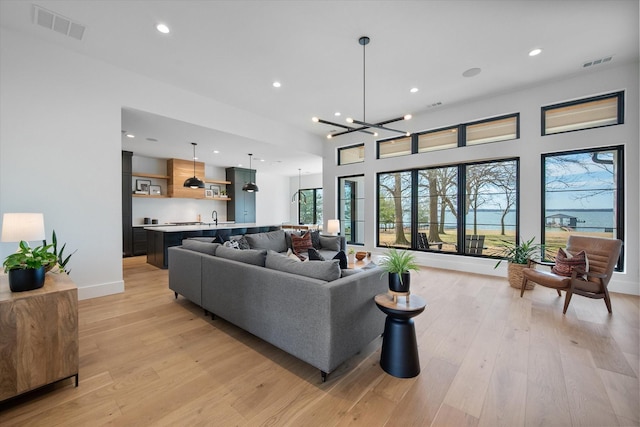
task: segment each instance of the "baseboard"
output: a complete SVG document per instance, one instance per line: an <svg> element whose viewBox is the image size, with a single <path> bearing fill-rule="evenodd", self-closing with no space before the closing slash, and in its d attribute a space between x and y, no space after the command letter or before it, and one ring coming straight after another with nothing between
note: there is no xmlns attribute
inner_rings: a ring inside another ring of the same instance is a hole
<svg viewBox="0 0 640 427"><path fill-rule="evenodd" d="M609 291L612 292L627 294L633 295L640 296L640 285L636 282L627 281L624 275L617 276L615 272L608 286Z"/></svg>
<svg viewBox="0 0 640 427"><path fill-rule="evenodd" d="M84 286L78 287L78 299L81 300L95 298L115 294L124 292L124 281L122 280L116 282L106 283L88 286Z"/></svg>

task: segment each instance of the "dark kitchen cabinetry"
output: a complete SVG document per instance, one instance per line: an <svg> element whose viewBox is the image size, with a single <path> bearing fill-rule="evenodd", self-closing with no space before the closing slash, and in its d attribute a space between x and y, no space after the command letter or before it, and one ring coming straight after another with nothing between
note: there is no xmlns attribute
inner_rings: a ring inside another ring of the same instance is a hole
<svg viewBox="0 0 640 427"><path fill-rule="evenodd" d="M239 223L255 223L256 219L255 208L255 193L243 191L242 188L246 183L255 181L255 170L242 168L233 167L226 169L226 180L230 182L227 186L228 195L232 199L227 204L227 220Z"/></svg>
<svg viewBox="0 0 640 427"><path fill-rule="evenodd" d="M133 256L133 243L132 212L131 184L132 176L132 157L133 153L128 151L122 151L122 230L123 256Z"/></svg>
<svg viewBox="0 0 640 427"><path fill-rule="evenodd" d="M133 256L145 255L147 252L147 234L145 229L141 227L133 227Z"/></svg>

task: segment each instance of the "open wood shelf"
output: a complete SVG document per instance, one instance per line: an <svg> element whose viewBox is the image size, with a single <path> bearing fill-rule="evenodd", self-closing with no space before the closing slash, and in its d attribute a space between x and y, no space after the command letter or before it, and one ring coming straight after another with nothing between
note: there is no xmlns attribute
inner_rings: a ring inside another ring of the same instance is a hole
<svg viewBox="0 0 640 427"><path fill-rule="evenodd" d="M132 197L151 198L168 198L168 196L164 195L153 195L137 194L133 193L132 196Z"/></svg>
<svg viewBox="0 0 640 427"><path fill-rule="evenodd" d="M219 184L224 185L228 185L232 183L229 181L217 180L215 179L205 178L205 183Z"/></svg>
<svg viewBox="0 0 640 427"><path fill-rule="evenodd" d="M169 176L165 175L158 174L142 173L134 173L136 172L132 173L132 176L137 177L151 178L158 179L169 179Z"/></svg>

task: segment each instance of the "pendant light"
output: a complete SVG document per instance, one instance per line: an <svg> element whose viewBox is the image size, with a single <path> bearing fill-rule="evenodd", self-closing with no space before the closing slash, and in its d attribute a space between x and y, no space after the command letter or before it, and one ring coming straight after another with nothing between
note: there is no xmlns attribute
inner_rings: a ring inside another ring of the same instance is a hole
<svg viewBox="0 0 640 427"><path fill-rule="evenodd" d="M292 204L296 203L297 200L300 203L305 204L307 203L306 196L305 194L301 192L301 169L297 169L299 170L299 180L298 191L292 195Z"/></svg>
<svg viewBox="0 0 640 427"><path fill-rule="evenodd" d="M242 189L243 191L252 192L258 192L259 190L258 186L251 180L251 170L252 172L251 165L251 161L252 155L253 154L249 153L250 166L249 171L249 182L244 185Z"/></svg>
<svg viewBox="0 0 640 427"><path fill-rule="evenodd" d="M205 186L204 182L197 178L195 170L196 166L196 162L195 147L197 143L192 142L193 148L193 167L194 175L192 178L188 178L184 183L183 185L184 187L188 187L194 189L200 188L204 188Z"/></svg>

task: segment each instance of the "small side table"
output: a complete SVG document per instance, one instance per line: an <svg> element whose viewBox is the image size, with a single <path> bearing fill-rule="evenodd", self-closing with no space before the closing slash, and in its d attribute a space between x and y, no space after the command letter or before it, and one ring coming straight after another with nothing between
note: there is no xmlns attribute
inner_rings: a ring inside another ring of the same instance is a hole
<svg viewBox="0 0 640 427"><path fill-rule="evenodd" d="M379 309L387 315L384 332L380 364L383 370L393 376L401 378L411 378L417 376L420 372L420 366L413 318L423 312L426 306L425 300L420 296L413 294L406 298L397 298L395 302L393 296L388 293L375 295L374 300Z"/></svg>

